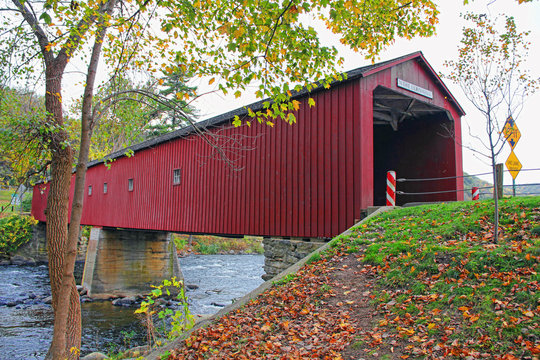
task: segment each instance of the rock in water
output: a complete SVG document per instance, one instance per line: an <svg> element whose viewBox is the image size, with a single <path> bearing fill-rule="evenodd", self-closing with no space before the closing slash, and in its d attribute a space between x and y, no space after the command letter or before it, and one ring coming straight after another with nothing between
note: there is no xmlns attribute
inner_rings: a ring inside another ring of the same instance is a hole
<svg viewBox="0 0 540 360"><path fill-rule="evenodd" d="M127 297L123 298L117 299L111 302L115 306L124 306L128 307L130 306L134 306L136 302L136 298L134 297Z"/></svg>
<svg viewBox="0 0 540 360"><path fill-rule="evenodd" d="M104 354L99 352L93 352L80 359L83 360L103 360L108 359L107 355Z"/></svg>

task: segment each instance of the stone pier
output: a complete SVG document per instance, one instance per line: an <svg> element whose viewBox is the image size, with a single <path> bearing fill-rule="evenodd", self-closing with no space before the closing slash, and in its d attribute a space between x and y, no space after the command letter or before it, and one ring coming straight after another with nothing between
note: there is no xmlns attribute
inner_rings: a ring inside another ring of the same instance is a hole
<svg viewBox="0 0 540 360"><path fill-rule="evenodd" d="M147 293L151 290L151 285L157 285L164 279L174 277L178 279L183 279L179 264L175 246L170 233L153 231L114 229L93 227L90 234L84 271L82 285L88 291L88 295L94 298L106 298L112 296L132 296Z"/></svg>
<svg viewBox="0 0 540 360"><path fill-rule="evenodd" d="M32 239L27 243L23 245L16 251L15 255L19 257L39 263L44 263L48 262L47 252L46 229L46 224L43 222L39 222L33 226L32 233L33 231Z"/></svg>
<svg viewBox="0 0 540 360"><path fill-rule="evenodd" d="M265 280L269 280L278 274L326 243L324 240L303 240L281 239L267 238L263 240L265 260L265 264L264 266L265 274L261 277Z"/></svg>

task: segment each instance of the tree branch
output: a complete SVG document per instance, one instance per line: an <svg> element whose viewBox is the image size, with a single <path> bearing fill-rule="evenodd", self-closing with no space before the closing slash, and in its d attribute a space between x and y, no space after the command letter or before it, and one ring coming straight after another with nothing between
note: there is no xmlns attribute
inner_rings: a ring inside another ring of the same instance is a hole
<svg viewBox="0 0 540 360"><path fill-rule="evenodd" d="M20 0L12 0L14 4L19 10L25 20L29 25L32 29L37 39L42 53L44 57L45 62L48 63L52 62L53 56L51 50L47 48L49 44L49 41L45 32L39 24L37 19Z"/></svg>
<svg viewBox="0 0 540 360"><path fill-rule="evenodd" d="M57 56L57 60L60 61L66 60L70 58L72 54L71 51L77 48L82 40L83 36L88 30L91 24L96 21L97 17L103 15L109 11L110 5L112 1L113 5L117 2L113 0L108 0L100 6L96 13L92 14L87 18L83 17L79 22L76 27L71 33L71 34L65 42ZM17 1L19 0L12 0Z"/></svg>

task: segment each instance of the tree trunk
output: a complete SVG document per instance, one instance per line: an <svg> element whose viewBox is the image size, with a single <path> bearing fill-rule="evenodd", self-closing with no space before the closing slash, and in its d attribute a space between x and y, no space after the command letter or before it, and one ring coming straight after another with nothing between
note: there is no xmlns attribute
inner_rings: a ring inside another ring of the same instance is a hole
<svg viewBox="0 0 540 360"><path fill-rule="evenodd" d="M60 287L55 316L53 343L57 340L59 349L61 349L61 332L66 331L65 351L60 358L78 359L78 351L69 351L74 347L80 351L81 339L81 327L80 302L74 279L74 267L76 259L78 240L82 215L85 185L85 178L89 153L91 133L92 105L95 79L106 28L99 25L89 63L86 83L83 100L81 119L81 134L78 160L76 168L71 216L67 236L67 240L64 249ZM117 0L110 0L106 12L110 14ZM73 314L67 310L73 309L79 311ZM54 355L53 359L60 359Z"/></svg>
<svg viewBox="0 0 540 360"><path fill-rule="evenodd" d="M493 188L494 206L494 216L493 239L493 243L498 243L499 214L499 199L497 179L496 162L494 147L492 136L493 132L493 124L491 118L488 119L489 131L489 136L492 168L493 176L493 184L494 190Z"/></svg>
<svg viewBox="0 0 540 360"><path fill-rule="evenodd" d="M54 323L53 340L49 349L46 359L55 359L78 358L78 354L70 354L70 348L80 349L81 329L81 314L79 297L73 275L67 283L67 290L62 288L62 284L64 276L65 257L68 235L69 195L73 158L73 152L67 141L67 134L62 127L63 121L61 94L61 84L65 63L57 63L47 64L46 73L46 89L45 104L50 123L56 125L56 129L50 134L50 147L52 152L51 169L51 179L46 216L47 245L52 297L52 304L54 312ZM64 296L68 301L61 301Z"/></svg>

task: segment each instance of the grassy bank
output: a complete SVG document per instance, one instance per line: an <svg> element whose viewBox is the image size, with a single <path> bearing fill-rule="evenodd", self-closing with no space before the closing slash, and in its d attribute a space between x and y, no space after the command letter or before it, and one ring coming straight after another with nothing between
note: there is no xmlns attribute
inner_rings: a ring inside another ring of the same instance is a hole
<svg viewBox="0 0 540 360"><path fill-rule="evenodd" d="M206 235L188 235L174 234L174 239L178 252L183 255L194 254L202 254L206 255L217 254L241 254L261 254L264 252L261 238L254 237L234 238L228 238Z"/></svg>
<svg viewBox="0 0 540 360"><path fill-rule="evenodd" d="M377 323L375 332L367 333L357 339L357 346L383 344L378 337L385 331L407 340L404 352L410 356L425 357L442 356L485 358L534 358L540 353L540 344L538 279L538 261L540 254L540 197L505 199L501 204L501 228L503 235L497 244L492 242L493 230L491 222L493 203L489 201L473 203L459 203L403 209L379 217L357 229L355 238L344 239L338 243L347 253L356 253L359 245L368 245L361 257L367 271L376 278L371 296L373 304L382 315Z"/></svg>
<svg viewBox="0 0 540 360"><path fill-rule="evenodd" d="M494 245L491 223L492 205L490 201L443 204L401 209L381 215L355 228L351 234L334 239L329 250L312 258L309 264L296 273L288 276L242 308L226 315L213 324L194 333L169 354L169 359L212 358L287 358L310 359L314 358L383 359L538 359L540 348L538 277L538 261L540 257L540 197L507 199L501 202L501 239Z"/></svg>
<svg viewBox="0 0 540 360"><path fill-rule="evenodd" d="M0 209L4 208L4 210L0 212L0 217L3 217L12 214L11 207L12 206L7 207L10 203L12 194L13 194L14 190L10 189L5 189L7 190L0 190Z"/></svg>
<svg viewBox="0 0 540 360"><path fill-rule="evenodd" d="M12 206L11 203L12 196L16 191L15 187L10 189L0 189L0 218L8 216L14 214L20 214L20 206L16 205ZM29 190L24 196L23 207L23 211L28 212L30 211L32 194Z"/></svg>

